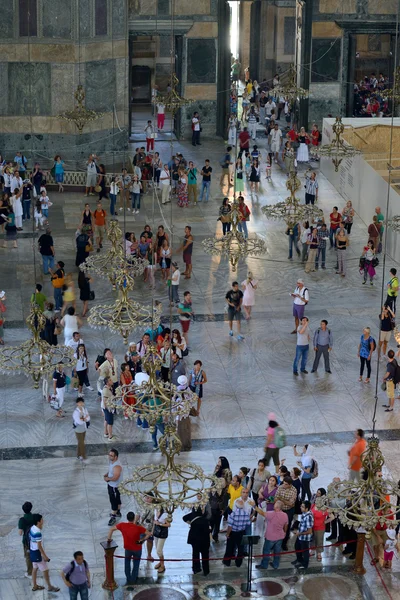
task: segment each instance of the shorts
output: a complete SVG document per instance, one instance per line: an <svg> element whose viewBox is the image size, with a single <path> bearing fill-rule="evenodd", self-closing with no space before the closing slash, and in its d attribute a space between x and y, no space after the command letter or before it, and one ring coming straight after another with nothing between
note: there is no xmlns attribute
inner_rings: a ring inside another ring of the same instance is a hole
<svg viewBox="0 0 400 600"><path fill-rule="evenodd" d="M183 254L183 260L186 265L188 265L192 264L192 254Z"/></svg>
<svg viewBox="0 0 400 600"><path fill-rule="evenodd" d="M181 328L182 326L182 331L185 333L189 331L190 323L190 319L185 319L187 320L180 320Z"/></svg>
<svg viewBox="0 0 400 600"><path fill-rule="evenodd" d="M222 167L222 175L225 176L229 176L229 167Z"/></svg>
<svg viewBox="0 0 400 600"><path fill-rule="evenodd" d="M49 567L47 562L43 560L41 554L39 550L33 550L35 551L30 550L30 559L32 563L32 568L34 569L38 569L43 572L44 571L48 571Z"/></svg>
<svg viewBox="0 0 400 600"><path fill-rule="evenodd" d="M89 173L87 174L86 187L92 187L96 186L97 182L97 173Z"/></svg>
<svg viewBox="0 0 400 600"><path fill-rule="evenodd" d="M107 409L103 409L103 413L104 415L105 421L107 424L108 425L113 425L114 419L114 414Z"/></svg>
<svg viewBox="0 0 400 600"><path fill-rule="evenodd" d="M385 342L390 342L391 336L392 331L381 331L380 334L380 341Z"/></svg>
<svg viewBox="0 0 400 600"><path fill-rule="evenodd" d="M394 551L389 552L385 550L384 553L384 560L387 561L392 561L394 555Z"/></svg>
<svg viewBox="0 0 400 600"><path fill-rule="evenodd" d="M305 305L293 304L293 316L298 318L300 320L304 317L305 307Z"/></svg>
<svg viewBox="0 0 400 600"><path fill-rule="evenodd" d="M390 381L386 381L386 392L387 396L389 399L393 399L395 395L395 385L393 380L388 380Z"/></svg>
<svg viewBox="0 0 400 600"><path fill-rule="evenodd" d="M55 179L57 183L63 183L64 177L64 173L56 173L55 175Z"/></svg>
<svg viewBox="0 0 400 600"><path fill-rule="evenodd" d="M235 320L240 321L241 319L241 309L237 310L229 306L228 309L228 320L231 321Z"/></svg>
<svg viewBox="0 0 400 600"><path fill-rule="evenodd" d="M95 237L99 237L99 238L103 239L105 234L105 226L101 226L95 225L94 229Z"/></svg>
<svg viewBox="0 0 400 600"><path fill-rule="evenodd" d="M274 466L278 466L280 464L279 455L279 448L269 448L267 447L265 451L265 458L267 462L267 466L268 466L271 459L272 458Z"/></svg>

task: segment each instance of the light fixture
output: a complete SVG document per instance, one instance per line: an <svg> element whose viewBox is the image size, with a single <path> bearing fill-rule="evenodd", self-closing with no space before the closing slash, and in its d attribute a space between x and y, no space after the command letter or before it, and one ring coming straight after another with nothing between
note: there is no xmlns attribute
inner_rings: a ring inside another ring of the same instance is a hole
<svg viewBox="0 0 400 600"><path fill-rule="evenodd" d="M126 269L131 277L136 277L142 274L149 263L144 259L133 257L127 258L124 253L124 248L122 240L122 232L117 220L111 220L107 232L107 236L111 244L110 250L103 254L94 254L86 258L84 262L80 265L80 269L85 272L92 272L103 278L108 278L114 289L116 289L116 279L118 272L122 269Z"/></svg>
<svg viewBox="0 0 400 600"><path fill-rule="evenodd" d="M90 310L87 322L91 327L101 329L109 329L111 332L120 334L123 338L125 344L128 344L128 338L131 332L139 328L151 327L152 329L158 326L160 321L162 306L160 302L155 302L154 307L145 307L129 298L128 292L133 288L134 283L133 279L129 273L129 267L123 266L117 273L115 279L115 284L118 291L118 298L114 303L103 305L97 305Z"/></svg>
<svg viewBox="0 0 400 600"><path fill-rule="evenodd" d="M344 158L351 158L361 153L358 149L346 143L343 139L343 133L345 128L341 117L336 117L335 124L331 127L335 136L331 143L318 147L312 148L310 152L311 155L317 157L323 156L321 157L331 158L335 167L335 171L337 172L341 163Z"/></svg>
<svg viewBox="0 0 400 600"><path fill-rule="evenodd" d="M396 102L400 101L400 66L397 66L394 72L394 80L393 87L384 91L385 94Z"/></svg>
<svg viewBox="0 0 400 600"><path fill-rule="evenodd" d="M245 259L252 256L257 256L266 253L266 245L264 241L257 238L247 238L238 230L239 218L239 205L235 200L231 206L231 211L229 214L231 219L232 229L225 235L221 237L208 238L203 240L202 244L205 252L214 256L221 256L228 257L233 271L235 272L240 259Z"/></svg>
<svg viewBox="0 0 400 600"><path fill-rule="evenodd" d="M187 106L193 103L193 100L184 98L178 95L178 91L179 81L175 73L172 73L171 80L170 90L164 94L157 95L156 100L160 99L165 106L167 111L172 113L173 117L177 111L184 106Z"/></svg>
<svg viewBox="0 0 400 600"><path fill-rule="evenodd" d="M36 305L32 305L26 321L29 330L31 331L32 337L18 346L10 346L0 349L0 372L8 374L22 373L33 380L34 388L37 389L41 378L46 377L55 370L56 366L62 362L65 368L73 364L73 349L62 345L56 346L52 346L40 338L40 334L45 326L46 320L40 308Z"/></svg>
<svg viewBox="0 0 400 600"><path fill-rule="evenodd" d="M282 75L285 76L285 82L278 85L274 87L273 91L277 96L281 96L285 98L292 104L299 99L304 99L309 97L309 91L305 89L298 86L297 81L298 77L297 70L294 64L291 64L287 71Z"/></svg>
<svg viewBox="0 0 400 600"><path fill-rule="evenodd" d="M386 221L386 223L387 227L396 233L400 232L400 215L396 215ZM400 340L400 335L399 338Z"/></svg>
<svg viewBox="0 0 400 600"><path fill-rule="evenodd" d="M79 84L74 95L76 102L74 109L65 111L57 116L59 118L68 122L73 122L77 128L81 135L85 126L89 123L103 117L104 113L95 111L90 109L87 109L85 105L85 93L82 85Z"/></svg>

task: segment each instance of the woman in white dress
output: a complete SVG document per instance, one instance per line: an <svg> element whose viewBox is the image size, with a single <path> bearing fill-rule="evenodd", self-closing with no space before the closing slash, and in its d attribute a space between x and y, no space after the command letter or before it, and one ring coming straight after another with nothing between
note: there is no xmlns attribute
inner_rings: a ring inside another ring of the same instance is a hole
<svg viewBox="0 0 400 600"><path fill-rule="evenodd" d="M242 282L242 288L244 293L243 296L243 306L245 317L247 320L251 318L251 310L255 303L255 291L257 287L258 282L253 278L253 275L249 270L248 275L246 280Z"/></svg>
<svg viewBox="0 0 400 600"><path fill-rule="evenodd" d="M61 324L64 329L64 336L65 344L73 338L73 332L79 332L81 324L80 320L75 314L75 310L72 306L67 309L67 314L65 314L61 320Z"/></svg>
<svg viewBox="0 0 400 600"><path fill-rule="evenodd" d="M300 163L302 162L307 163L309 162L309 158L308 145L310 141L309 137L304 127L301 127L300 132L298 136L299 147L297 151L297 162Z"/></svg>
<svg viewBox="0 0 400 600"><path fill-rule="evenodd" d="M236 116L232 114L229 119L228 128L228 144L234 147L236 146L237 136L237 120Z"/></svg>
<svg viewBox="0 0 400 600"><path fill-rule="evenodd" d="M22 230L22 221L23 211L21 199L22 194L23 190L23 186L19 189L15 189L13 194L10 199L13 210L15 217L15 224L18 230Z"/></svg>

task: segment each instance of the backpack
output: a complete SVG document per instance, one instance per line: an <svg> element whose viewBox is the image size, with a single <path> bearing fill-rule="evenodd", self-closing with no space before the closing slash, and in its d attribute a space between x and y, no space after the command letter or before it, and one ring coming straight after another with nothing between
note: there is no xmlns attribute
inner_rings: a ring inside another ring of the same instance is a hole
<svg viewBox="0 0 400 600"><path fill-rule="evenodd" d="M222 168L226 168L230 165L227 165L228 155L226 152L220 159L219 163Z"/></svg>
<svg viewBox="0 0 400 600"><path fill-rule="evenodd" d="M70 581L70 577L73 572L75 568L75 562L73 559L70 564L71 564L71 568L70 569L65 576L65 578L68 582ZM84 559L83 561L85 568L86 573L87 575L88 567L87 563Z"/></svg>
<svg viewBox="0 0 400 600"><path fill-rule="evenodd" d="M396 360L396 364L394 376L394 383L396 386L399 382L400 384L400 365L399 365Z"/></svg>
<svg viewBox="0 0 400 600"><path fill-rule="evenodd" d="M371 335L368 340L368 346L370 350L375 351L376 347L376 342L375 340Z"/></svg>
<svg viewBox="0 0 400 600"><path fill-rule="evenodd" d="M30 530L32 526L32 524L28 524L24 518L24 523L27 523L24 526L22 538L23 544L28 550L30 547Z"/></svg>
<svg viewBox="0 0 400 600"><path fill-rule="evenodd" d="M88 243L88 238L86 234L81 234L77 236L76 242L77 248L81 248L79 249L85 248L87 243Z"/></svg>
<svg viewBox="0 0 400 600"><path fill-rule="evenodd" d="M273 442L278 449L280 449L286 446L287 445L286 440L286 436L285 432L282 427L279 426L274 429L274 440Z"/></svg>
<svg viewBox="0 0 400 600"><path fill-rule="evenodd" d="M314 479L314 478L318 477L318 464L316 460L314 459L312 459L311 469L310 470L311 478Z"/></svg>

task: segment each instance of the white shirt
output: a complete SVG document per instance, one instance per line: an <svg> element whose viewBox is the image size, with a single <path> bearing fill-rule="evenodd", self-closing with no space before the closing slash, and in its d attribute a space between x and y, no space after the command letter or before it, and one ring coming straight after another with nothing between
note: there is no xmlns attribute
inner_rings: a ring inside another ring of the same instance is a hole
<svg viewBox="0 0 400 600"><path fill-rule="evenodd" d="M72 417L74 425L76 426L75 431L78 433L83 433L87 428L87 421L82 420L81 417L85 418L89 417L88 421L90 422L90 419L88 411L85 406L81 408L77 407L76 407L73 413Z"/></svg>
<svg viewBox="0 0 400 600"><path fill-rule="evenodd" d="M110 189L110 193L114 195L117 195L119 192L119 188L116 182L111 182Z"/></svg>
<svg viewBox="0 0 400 600"><path fill-rule="evenodd" d="M158 103L160 104L157 104L157 113L160 114L165 114L165 105L162 104L162 103Z"/></svg>
<svg viewBox="0 0 400 600"><path fill-rule="evenodd" d="M88 162L87 167L87 173L90 174L97 174L96 164L95 160L91 160L93 161Z"/></svg>
<svg viewBox="0 0 400 600"><path fill-rule="evenodd" d="M77 359L76 366L76 370L78 371L82 371L88 368L88 363L87 359L83 354L81 357Z"/></svg>
<svg viewBox="0 0 400 600"><path fill-rule="evenodd" d="M197 117L193 117L192 120L193 126L194 124L194 129L195 131L199 131L200 129L200 123L198 118Z"/></svg>
<svg viewBox="0 0 400 600"><path fill-rule="evenodd" d="M309 300L309 294L308 289L307 289L303 286L302 288L296 287L294 291L294 294L299 294L300 298L295 296L294 300L294 304L300 305L304 306Z"/></svg>
<svg viewBox="0 0 400 600"><path fill-rule="evenodd" d="M251 505L249 503L250 498L245 501L243 501L244 506L242 507L244 511L248 514L250 514L252 511L254 507ZM237 504L238 500L242 501L242 500L241 496L234 501L233 507L233 511L234 510L238 508L236 504Z"/></svg>
<svg viewBox="0 0 400 600"><path fill-rule="evenodd" d="M181 273L180 273L179 269L178 269L174 271L171 278L171 284L176 286L179 285Z"/></svg>
<svg viewBox="0 0 400 600"><path fill-rule="evenodd" d="M281 140L282 136L282 131L279 129L275 130L274 128L271 132L271 144L276 144L280 145Z"/></svg>
<svg viewBox="0 0 400 600"><path fill-rule="evenodd" d="M304 326L300 324L297 329L297 345L308 345L309 343L310 330L308 324L307 326L304 333L300 333L300 331L303 327Z"/></svg>
<svg viewBox="0 0 400 600"><path fill-rule="evenodd" d="M49 200L48 196L40 196L41 204L41 209L48 209L49 207Z"/></svg>
<svg viewBox="0 0 400 600"><path fill-rule="evenodd" d="M82 339L80 337L78 341L75 341L73 338L69 340L68 341L65 345L74 349L74 353L76 353L78 345L84 343Z"/></svg>
<svg viewBox="0 0 400 600"><path fill-rule="evenodd" d="M23 215L22 205L21 201L21 197L13 196L11 198L11 202L13 210L15 217L19 217Z"/></svg>
<svg viewBox="0 0 400 600"><path fill-rule="evenodd" d="M15 189L21 189L23 185L23 181L21 177L17 178L18 177L13 176L11 180L11 193L14 193Z"/></svg>
<svg viewBox="0 0 400 600"><path fill-rule="evenodd" d="M42 536L41 529L36 526L37 525L32 525L31 529L30 530L30 550L34 551L39 549L38 547L38 543L34 541L33 540L34 537L37 537L38 541L42 541Z"/></svg>
<svg viewBox="0 0 400 600"><path fill-rule="evenodd" d="M308 238L308 234L311 233L311 229L309 227L308 229L304 229L301 235L301 243L306 243Z"/></svg>
<svg viewBox="0 0 400 600"><path fill-rule="evenodd" d="M274 109L276 108L276 104L273 100L271 103L267 102L265 106L265 112L267 116L270 116L271 114L272 109Z"/></svg>
<svg viewBox="0 0 400 600"><path fill-rule="evenodd" d="M169 169L167 172L164 168L163 171L161 173L160 178L162 185L170 185L170 174Z"/></svg>

